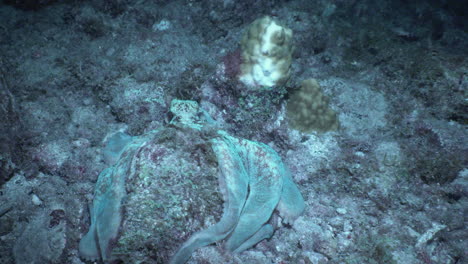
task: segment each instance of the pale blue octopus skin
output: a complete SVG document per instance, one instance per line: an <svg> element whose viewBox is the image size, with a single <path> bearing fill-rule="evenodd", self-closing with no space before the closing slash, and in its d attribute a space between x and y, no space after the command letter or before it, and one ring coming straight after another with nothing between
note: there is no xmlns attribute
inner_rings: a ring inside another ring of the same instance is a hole
<svg viewBox="0 0 468 264"><path fill-rule="evenodd" d="M219 179L220 187L225 202L223 214L219 222L214 225L192 235L178 250L172 259L170 264L182 264L187 262L195 250L202 247L227 238L225 246L228 251L235 253L241 252L253 246L264 239L271 237L274 231L273 227L267 223L276 208L285 223L291 223L301 215L305 208L305 204L302 195L293 181L289 172L279 156L274 150L265 144L233 137L223 131L219 131L219 136L211 140L212 148L216 155L220 172Z"/></svg>
<svg viewBox="0 0 468 264"><path fill-rule="evenodd" d="M127 194L125 190L125 184L131 169L133 159L136 151L156 132L154 131L143 136L137 137L132 137L120 132L116 133L109 141L104 151L105 159L110 161L111 166L102 171L99 176L96 184L93 203L90 209L91 219L91 225L86 235L80 240L79 247L79 252L81 257L89 261L101 260L106 264L111 257L112 245L118 238L118 233L123 217L123 210L122 201Z"/></svg>
<svg viewBox="0 0 468 264"><path fill-rule="evenodd" d="M267 222L276 208L285 222L290 224L301 215L305 207L303 198L286 167L277 153L270 147L261 143L233 137L220 130L215 137L210 140L212 148L217 158L220 174L218 178L224 201L224 210L220 221L214 225L193 235L180 247L171 260L171 264L179 264L186 263L190 258L193 252L199 248L227 238L225 246L228 251L238 253L250 248L262 240L271 237L275 229ZM143 144L155 136L156 130L145 135L137 137L128 137L124 135L118 135L109 142L112 146L109 159L117 162L112 166L104 170L99 176L95 191L95 196L91 210L91 225L88 232L80 241L79 250L81 257L88 260L102 260L105 264L111 257L112 243L118 239L118 233L122 219L122 201L126 195L125 184L127 177L131 172L133 158Z"/></svg>

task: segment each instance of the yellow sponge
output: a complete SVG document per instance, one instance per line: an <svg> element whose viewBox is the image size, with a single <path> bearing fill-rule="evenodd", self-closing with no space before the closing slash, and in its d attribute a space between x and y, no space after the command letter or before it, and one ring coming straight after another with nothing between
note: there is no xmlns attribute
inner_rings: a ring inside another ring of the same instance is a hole
<svg viewBox="0 0 468 264"><path fill-rule="evenodd" d="M287 81L290 75L290 68L292 60L293 47L292 40L292 30L283 26L272 18L268 16L256 20L250 25L241 42L242 55L241 74L240 72L239 80L249 87L254 88L270 87L282 85Z"/></svg>

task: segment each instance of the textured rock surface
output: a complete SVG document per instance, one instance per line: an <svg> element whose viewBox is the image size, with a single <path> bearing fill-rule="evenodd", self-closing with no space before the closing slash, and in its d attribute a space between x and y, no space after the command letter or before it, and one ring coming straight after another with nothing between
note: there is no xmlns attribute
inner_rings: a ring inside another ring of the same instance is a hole
<svg viewBox="0 0 468 264"><path fill-rule="evenodd" d="M87 201L91 201L98 174L107 166L103 152L105 139L118 130L134 136L156 129L172 119L167 115L170 99L196 100L233 136L266 143L278 152L290 169L306 201L306 210L291 228L278 228L271 238L238 255L225 254L220 245L207 246L195 251L189 264L284 263L451 263L467 263L466 225L463 221L468 206L467 133L466 97L468 64L467 1L402 1L380 0L373 1L285 0L251 1L214 0L194 1L157 1L97 0L93 1L58 1L37 10L23 11L10 5L0 4L0 55L7 62L4 68L22 125L14 134L20 139L14 145L9 125L19 123L7 121L7 134L0 134L3 157L19 157L2 164L7 181L0 188L0 263L30 264L31 260L57 264L81 264L89 262L79 258L78 243L89 227ZM295 47L290 80L281 91L253 91L238 83L240 53L226 65L221 58L239 48L239 42L251 22L259 18L259 14L269 15L282 22L294 32ZM305 133L292 129L285 120L285 102L298 82L309 78L316 78L340 120L340 130L321 134ZM138 241L122 254L128 264L142 261L156 263L156 246L150 243L146 247ZM181 219L184 230L199 231L217 222L216 216L191 222ZM415 245L439 223L448 226L425 243ZM172 150L185 152L193 140L188 139ZM46 240L58 242L55 246L47 247L36 245ZM170 184L181 182L178 175L170 172ZM207 211L199 215L222 214L220 205L216 212ZM179 243L183 243L192 233L182 233ZM194 188L202 182L192 174ZM145 193L140 188L141 201L145 201ZM63 248L60 243L62 236L67 240ZM213 176L213 189L217 186L217 178ZM168 256L174 252L160 250ZM120 252L118 244L113 252Z"/></svg>

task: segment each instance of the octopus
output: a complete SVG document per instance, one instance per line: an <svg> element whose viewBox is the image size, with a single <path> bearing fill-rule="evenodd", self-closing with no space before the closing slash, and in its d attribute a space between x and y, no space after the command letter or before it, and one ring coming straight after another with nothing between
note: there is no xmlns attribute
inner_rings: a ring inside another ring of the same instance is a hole
<svg viewBox="0 0 468 264"><path fill-rule="evenodd" d="M169 263L174 264L181 264L186 263L197 249L224 240L226 250L233 253L239 253L252 247L261 241L271 237L274 232L274 227L269 222L276 209L285 223L292 224L303 212L305 208L304 200L289 171L277 153L272 148L265 144L235 137L220 129L216 129L211 118L193 101L172 100L171 111L175 116L170 123L175 126L186 129L205 130L212 130L209 142L218 162L219 172L218 178L220 190L224 200L222 216L218 222L213 225L190 236L175 253ZM109 260L111 253L111 244L117 240L119 228L122 218L122 200L125 196L125 178L131 167L132 154L154 134L132 138L120 135L116 137L113 143L114 147L113 157L119 157L118 162L101 173L96 186L95 195L91 212L91 225L88 232L80 242L79 250L82 257L89 260L102 259L105 263Z"/></svg>

